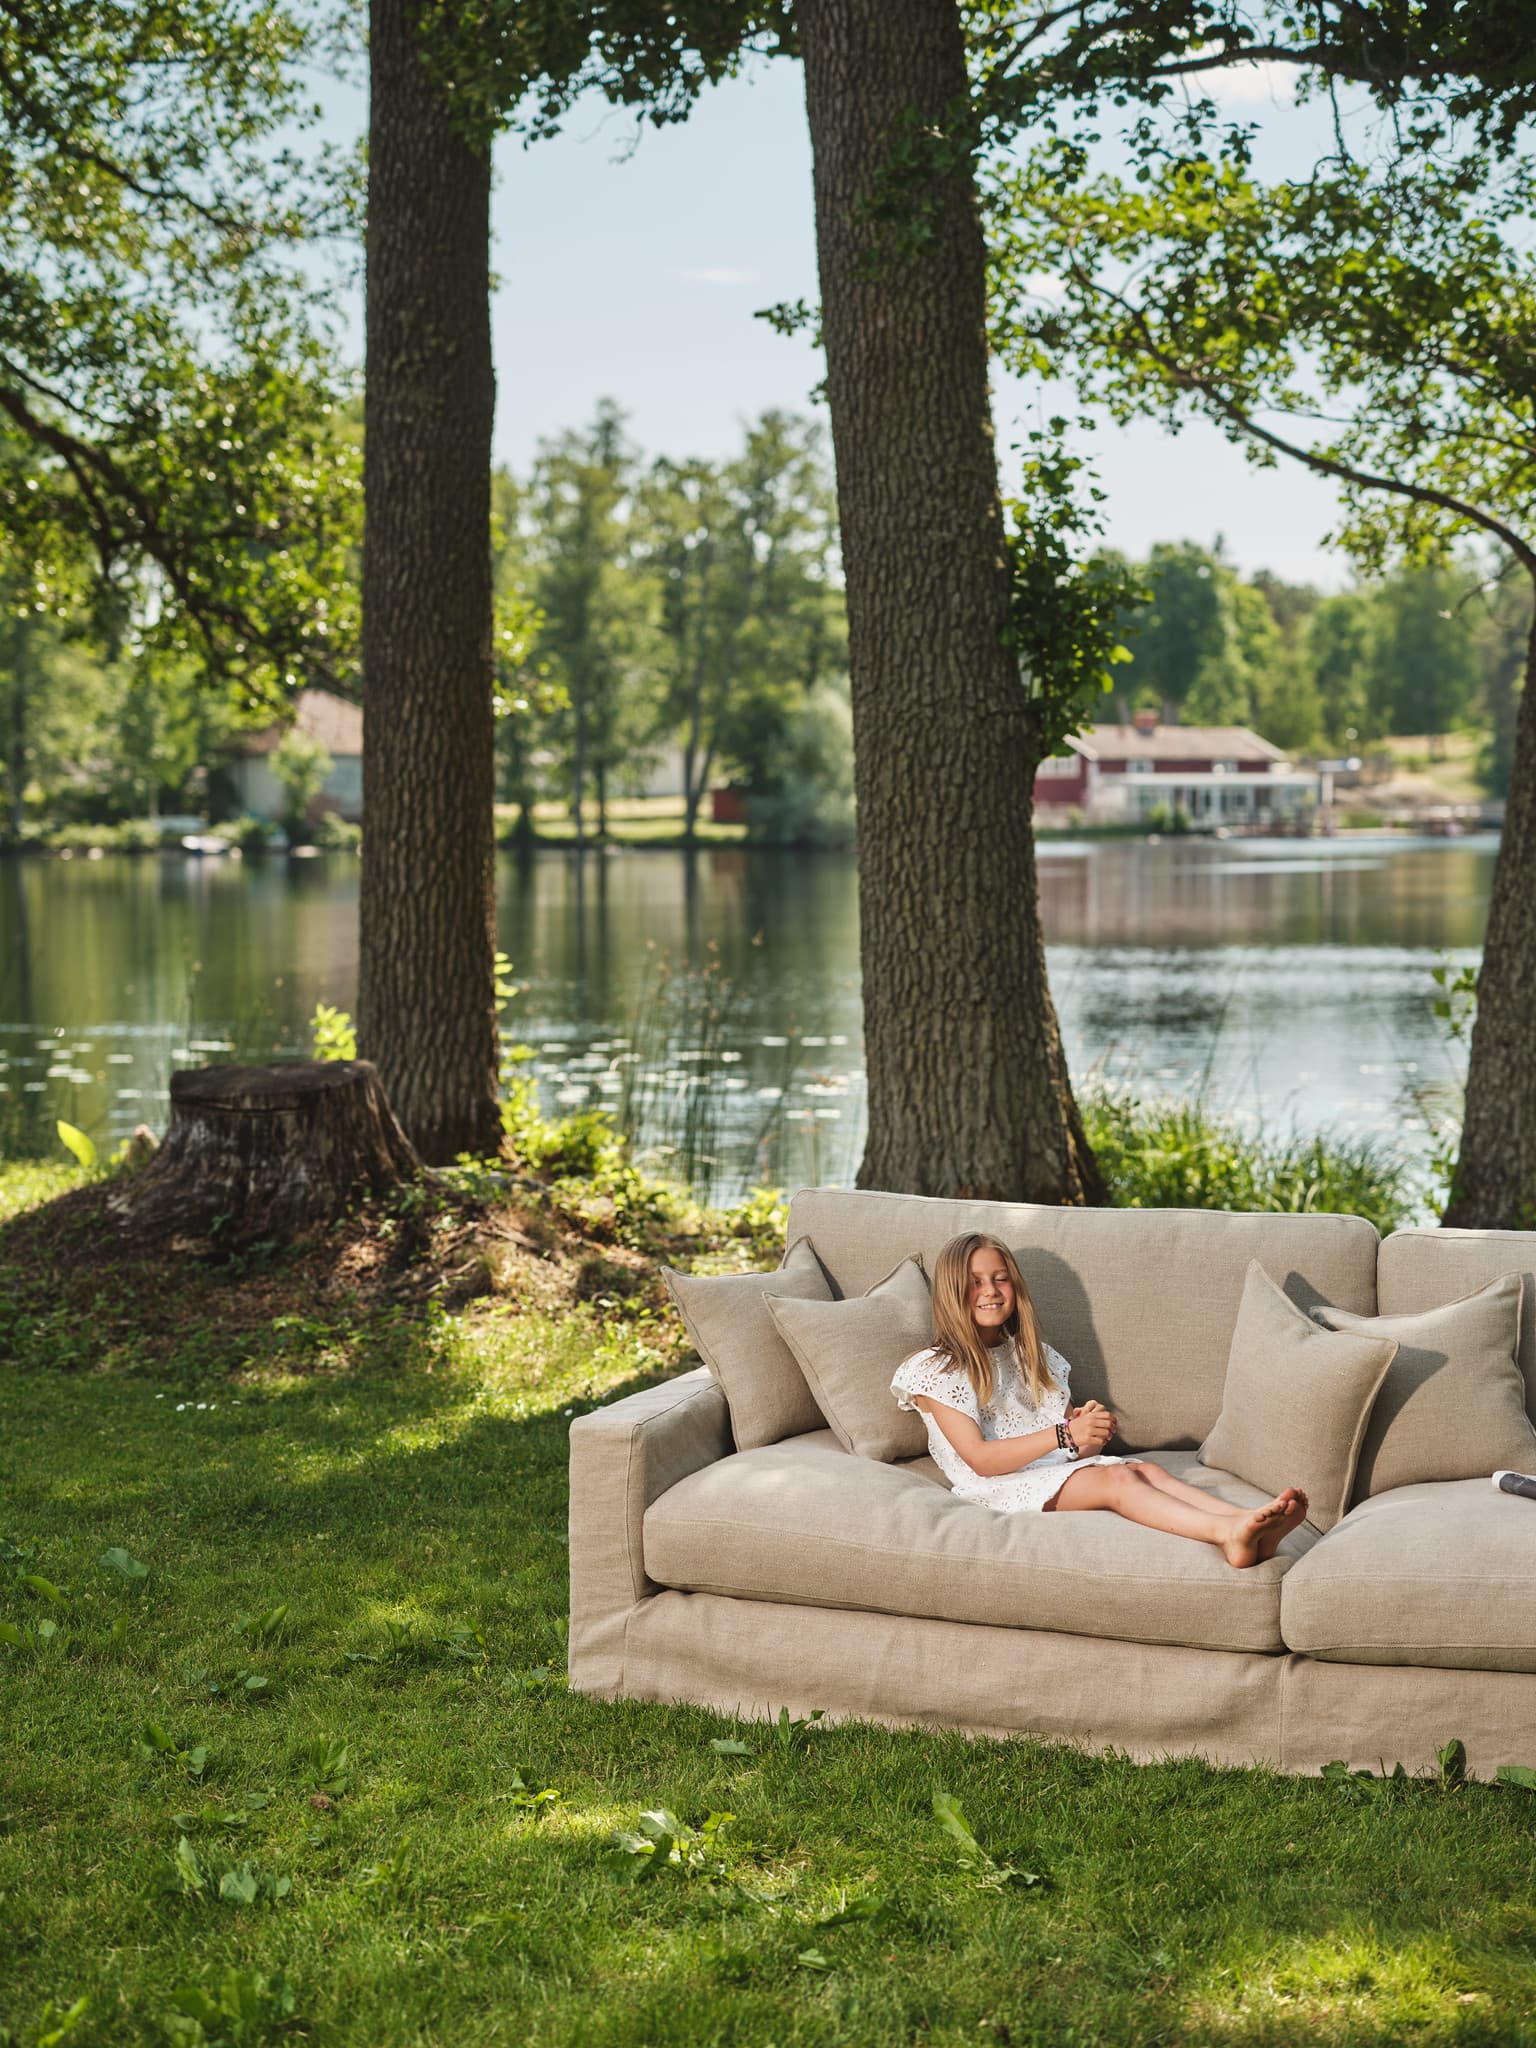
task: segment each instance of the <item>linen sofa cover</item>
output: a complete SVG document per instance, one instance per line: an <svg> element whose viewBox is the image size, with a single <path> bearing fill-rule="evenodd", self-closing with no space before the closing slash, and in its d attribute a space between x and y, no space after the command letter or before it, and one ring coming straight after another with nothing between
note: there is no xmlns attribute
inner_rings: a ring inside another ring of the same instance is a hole
<svg viewBox="0 0 1536 2048"><path fill-rule="evenodd" d="M1359 1504L1286 1575L1281 1592L1281 1630L1288 1648L1321 1661L1359 1665L1398 1665L1525 1673L1536 1672L1536 1504L1498 1492L1485 1478L1421 1483L1381 1494Z"/></svg>
<svg viewBox="0 0 1536 2048"><path fill-rule="evenodd" d="M1190 1752L1224 1764L1280 1763L1283 1754L1282 1701L1288 1658L1129 1643L1075 1635L662 1591L634 1611L626 1637L623 1695L667 1702L690 1700L728 1714L773 1720L783 1706L795 1717L822 1710L830 1721L851 1718L894 1726L958 1726L976 1734L1034 1736L1107 1748L1147 1761ZM1536 1682L1479 1674L1486 1681L1536 1688Z"/></svg>
<svg viewBox="0 0 1536 2048"><path fill-rule="evenodd" d="M1377 1233L1369 1222L1352 1216L1243 1214L1212 1211L1085 1209L939 1199L865 1191L814 1189L797 1192L790 1206L789 1237L808 1234L843 1294L862 1294L905 1253L918 1253L932 1272L936 1252L949 1237L971 1228L993 1234L1015 1251L1037 1307L1044 1334L1071 1365L1073 1400L1097 1398L1117 1412L1121 1444L1136 1450L1196 1448L1220 1412L1230 1344L1249 1263L1254 1258L1304 1312L1324 1303L1359 1314L1377 1314Z"/></svg>
<svg viewBox="0 0 1536 2048"><path fill-rule="evenodd" d="M1378 1257L1378 1315L1414 1314L1459 1301L1503 1274L1519 1273L1523 1280L1518 1361L1525 1384L1527 1415L1536 1421L1536 1233L1433 1228L1397 1231L1382 1240Z"/></svg>
<svg viewBox="0 0 1536 2048"><path fill-rule="evenodd" d="M1316 1539L1308 1528L1293 1532L1274 1561L1235 1572L1215 1549L1109 1515L1006 1514L953 1497L928 1458L896 1466L849 1455L826 1430L711 1463L664 1492L646 1512L643 1539L646 1577L672 1588L762 1601L921 1616L1004 1628L1050 1630L1138 1643L1252 1652L1282 1650L1280 1586L1289 1565ZM1157 1460L1234 1505L1257 1505L1263 1493L1175 1452Z"/></svg>

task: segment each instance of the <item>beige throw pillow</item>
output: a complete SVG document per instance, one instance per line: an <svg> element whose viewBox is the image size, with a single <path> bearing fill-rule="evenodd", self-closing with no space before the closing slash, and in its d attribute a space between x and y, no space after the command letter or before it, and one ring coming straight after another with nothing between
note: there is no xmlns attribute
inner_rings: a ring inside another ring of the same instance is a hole
<svg viewBox="0 0 1536 2048"><path fill-rule="evenodd" d="M1394 1339L1327 1331L1292 1302L1257 1260L1250 1262L1232 1338L1220 1414L1198 1453L1200 1463L1226 1470L1273 1495L1288 1483L1304 1488L1309 1498L1308 1520L1321 1532L1330 1529L1345 1513L1372 1405L1399 1347Z"/></svg>
<svg viewBox="0 0 1536 2048"><path fill-rule="evenodd" d="M790 1345L828 1423L848 1451L885 1463L922 1454L928 1446L922 1415L901 1410L890 1394L891 1376L904 1359L933 1341L929 1282L918 1258L908 1257L864 1296L830 1303L768 1295L768 1306L779 1332Z"/></svg>
<svg viewBox="0 0 1536 2048"><path fill-rule="evenodd" d="M1316 1308L1312 1314L1329 1329L1396 1340L1399 1348L1372 1411L1355 1478L1355 1500L1419 1482L1486 1477L1497 1469L1536 1470L1536 1434L1526 1413L1524 1383L1517 1364L1523 1284L1520 1274L1511 1272L1463 1299L1418 1313L1370 1317L1328 1308Z"/></svg>
<svg viewBox="0 0 1536 2048"><path fill-rule="evenodd" d="M784 1296L831 1304L834 1292L808 1238L802 1237L789 1246L779 1269L766 1273L708 1276L688 1275L663 1267L663 1277L698 1353L720 1385L728 1404L736 1448L743 1451L824 1427L823 1418L796 1359L779 1334L766 1304L770 1290Z"/></svg>

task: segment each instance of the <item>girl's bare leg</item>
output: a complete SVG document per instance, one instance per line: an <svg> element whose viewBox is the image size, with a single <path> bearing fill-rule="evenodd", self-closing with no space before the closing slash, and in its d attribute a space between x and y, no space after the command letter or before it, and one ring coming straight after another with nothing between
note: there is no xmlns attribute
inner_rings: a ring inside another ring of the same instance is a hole
<svg viewBox="0 0 1536 2048"><path fill-rule="evenodd" d="M1245 1511L1219 1501L1209 1494L1193 1487L1149 1461L1139 1463L1138 1468L1149 1483L1170 1496L1228 1517L1240 1517ZM1309 1503L1306 1495L1300 1488L1289 1486L1281 1489L1276 1498L1291 1503L1286 1516L1259 1539L1259 1557L1262 1562L1273 1556L1280 1542L1305 1519Z"/></svg>
<svg viewBox="0 0 1536 2048"><path fill-rule="evenodd" d="M1254 1510L1236 1511L1198 1495L1192 1502L1147 1479L1147 1465L1093 1466L1069 1476L1051 1504L1059 1511L1109 1510L1139 1524L1219 1546L1229 1564L1241 1569L1259 1563L1261 1541L1270 1555L1275 1542L1301 1519L1305 1509L1290 1494L1282 1495ZM1195 1494L1195 1490L1181 1487L1181 1495Z"/></svg>

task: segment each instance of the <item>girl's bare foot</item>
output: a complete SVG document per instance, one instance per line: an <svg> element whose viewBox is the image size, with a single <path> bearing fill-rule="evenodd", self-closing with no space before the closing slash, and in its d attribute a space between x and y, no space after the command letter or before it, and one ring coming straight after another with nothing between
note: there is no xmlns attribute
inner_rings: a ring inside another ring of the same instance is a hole
<svg viewBox="0 0 1536 2048"><path fill-rule="evenodd" d="M1278 1542L1304 1518L1306 1510L1305 1496L1289 1488L1275 1498L1232 1522L1220 1545L1227 1562L1235 1568L1247 1568L1272 1555Z"/></svg>
<svg viewBox="0 0 1536 2048"><path fill-rule="evenodd" d="M1282 1489L1278 1499L1289 1502L1286 1514L1260 1537L1258 1544L1259 1561L1265 1561L1273 1557L1281 1541L1305 1520L1309 1505L1308 1496L1299 1488L1292 1486Z"/></svg>

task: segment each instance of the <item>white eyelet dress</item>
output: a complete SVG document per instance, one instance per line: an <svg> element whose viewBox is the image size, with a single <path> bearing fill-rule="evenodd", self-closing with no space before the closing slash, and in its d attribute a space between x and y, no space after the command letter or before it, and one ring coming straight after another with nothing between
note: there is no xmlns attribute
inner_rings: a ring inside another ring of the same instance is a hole
<svg viewBox="0 0 1536 2048"><path fill-rule="evenodd" d="M1031 1401L1028 1384L1012 1340L1006 1340L994 1353L994 1391L988 1404L980 1406L963 1368L949 1368L941 1352L930 1348L905 1360L894 1376L890 1387L901 1408L912 1411L914 1394L924 1396L971 1417L987 1440L1015 1439L1064 1421L1068 1404L1070 1368L1060 1354L1047 1344L1044 1355L1055 1384L1037 1408ZM1139 1460L1102 1455L1073 1459L1057 1448L1015 1472L991 1476L977 1474L951 1445L931 1414L924 1413L930 1452L956 1496L1005 1512L1042 1511L1073 1472L1090 1466L1128 1464Z"/></svg>

